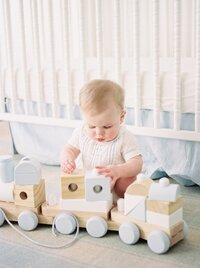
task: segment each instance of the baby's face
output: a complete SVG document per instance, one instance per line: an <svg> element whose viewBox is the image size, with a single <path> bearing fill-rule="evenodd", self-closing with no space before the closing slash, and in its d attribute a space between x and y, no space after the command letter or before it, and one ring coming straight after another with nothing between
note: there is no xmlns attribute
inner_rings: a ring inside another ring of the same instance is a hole
<svg viewBox="0 0 200 268"><path fill-rule="evenodd" d="M125 114L125 112L120 111L113 105L110 106L110 107L104 110L104 111L97 115L84 114L84 117L86 124L88 136L92 139L98 142L107 142L112 140L115 139L119 132L119 130L120 126L123 121Z"/></svg>

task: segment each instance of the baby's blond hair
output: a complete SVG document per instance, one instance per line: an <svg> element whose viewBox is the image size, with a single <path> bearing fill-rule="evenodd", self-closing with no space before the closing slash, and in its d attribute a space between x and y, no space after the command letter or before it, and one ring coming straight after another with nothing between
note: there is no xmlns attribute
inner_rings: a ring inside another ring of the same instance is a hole
<svg viewBox="0 0 200 268"><path fill-rule="evenodd" d="M113 81L100 79L94 79L96 80L92 80L83 86L84 87L80 90L79 99L81 109L83 112L87 112L95 114L102 112L102 111L110 106L111 102L115 104L118 110L121 111L124 109L124 91L122 87Z"/></svg>

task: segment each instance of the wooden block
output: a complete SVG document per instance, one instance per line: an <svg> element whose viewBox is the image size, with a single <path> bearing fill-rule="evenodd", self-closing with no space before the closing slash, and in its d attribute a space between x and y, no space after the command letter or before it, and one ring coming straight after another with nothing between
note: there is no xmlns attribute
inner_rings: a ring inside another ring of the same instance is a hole
<svg viewBox="0 0 200 268"><path fill-rule="evenodd" d="M125 193L124 206L124 214L126 215L136 207L139 203L144 202L145 202L145 198L146 199L144 196L132 195Z"/></svg>
<svg viewBox="0 0 200 268"><path fill-rule="evenodd" d="M13 202L14 200L13 189L14 191L14 183L13 181L11 182L0 182L0 201L2 201Z"/></svg>
<svg viewBox="0 0 200 268"><path fill-rule="evenodd" d="M14 195L15 205L18 205L28 207L37 207L42 203L45 201L45 183L43 178L39 184L40 185L34 184L36 185L15 185L14 188Z"/></svg>
<svg viewBox="0 0 200 268"><path fill-rule="evenodd" d="M114 231L118 231L121 224L110 219L111 220L108 220L107 224L108 222L108 230Z"/></svg>
<svg viewBox="0 0 200 268"><path fill-rule="evenodd" d="M86 173L85 178L85 199L88 201L101 201L110 200L111 192L110 183L111 185L111 179L102 175L95 173L95 171L90 171Z"/></svg>
<svg viewBox="0 0 200 268"><path fill-rule="evenodd" d="M159 183L152 183L150 188L149 191L149 199L153 200L164 201L172 202L176 202L177 198L180 197L180 187L178 184L174 184L164 185L162 184L162 180L161 178Z"/></svg>
<svg viewBox="0 0 200 268"><path fill-rule="evenodd" d="M169 215L173 213L180 208L184 207L183 206L183 198L181 197L179 197L176 202L159 201L155 200L151 200L147 199L147 210L149 211L156 212L161 214L165 214Z"/></svg>
<svg viewBox="0 0 200 268"><path fill-rule="evenodd" d="M179 231L171 237L170 242L170 246L173 246L174 245L181 240L185 239L184 238L184 229L183 229Z"/></svg>
<svg viewBox="0 0 200 268"><path fill-rule="evenodd" d="M60 202L60 207L61 209L65 209L69 211L77 211L96 212L107 212L112 208L113 204L112 199L112 194L110 200L102 201L87 201L84 199L61 199Z"/></svg>
<svg viewBox="0 0 200 268"><path fill-rule="evenodd" d="M151 179L147 179L141 182L136 181L134 182L130 185L128 187L126 191L127 194L133 195L137 195L148 196L149 192L149 189L152 183L152 180Z"/></svg>
<svg viewBox="0 0 200 268"><path fill-rule="evenodd" d="M150 211L147 211L146 216L146 221L149 223L156 225L162 226L166 228L170 228L179 222L182 221L183 217L183 210L184 209L180 208L173 213L169 215L165 214L162 214Z"/></svg>
<svg viewBox="0 0 200 268"><path fill-rule="evenodd" d="M54 218L55 217L50 217L40 214L36 216L38 216L39 223L41 224L45 224L52 225Z"/></svg>
<svg viewBox="0 0 200 268"><path fill-rule="evenodd" d="M41 179L41 167L39 161L35 160L36 159L31 159L27 157L23 157L17 165L14 170L14 180L16 185L27 185L39 184Z"/></svg>
<svg viewBox="0 0 200 268"><path fill-rule="evenodd" d="M63 208L59 208L61 207L57 205L55 206L48 206L47 202L43 203L41 207L42 213L43 216L48 217L54 217L59 214L63 212L69 212L69 211ZM105 219L109 219L109 211L107 212L97 212L83 211L74 211L71 213L79 219L86 222L88 218L89 218L95 215L98 216L99 216Z"/></svg>
<svg viewBox="0 0 200 268"><path fill-rule="evenodd" d="M78 170L76 170L71 174L67 174L65 173L61 174L61 198L64 199L77 199L85 198L85 181L83 173Z"/></svg>
<svg viewBox="0 0 200 268"><path fill-rule="evenodd" d="M146 219L146 214L145 207L146 209L145 202L146 201L141 201L143 202L138 203L136 207L127 213L127 216L130 217L134 218L138 220L144 221L145 223Z"/></svg>

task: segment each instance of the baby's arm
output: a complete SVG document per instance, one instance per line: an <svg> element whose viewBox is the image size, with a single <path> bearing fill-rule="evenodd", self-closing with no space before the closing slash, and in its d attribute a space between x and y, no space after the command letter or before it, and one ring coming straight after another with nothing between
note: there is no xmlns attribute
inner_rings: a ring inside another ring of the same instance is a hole
<svg viewBox="0 0 200 268"><path fill-rule="evenodd" d="M99 174L103 174L108 177L110 177L112 178L112 182L111 187L112 189L115 185L116 181L120 178L125 178L123 179L134 177L138 175L141 172L142 168L143 161L141 155L139 155L132 158L126 162L122 164L105 166L100 166L96 167Z"/></svg>
<svg viewBox="0 0 200 268"><path fill-rule="evenodd" d="M134 177L138 175L141 172L143 163L142 157L143 156L139 155L132 158L126 162L122 164L118 164L116 168L117 168L118 176L121 177Z"/></svg>
<svg viewBox="0 0 200 268"><path fill-rule="evenodd" d="M71 145L67 144L61 153L60 161L61 165L61 168L63 172L68 173L72 173L73 171L76 167L75 161L78 156L80 152L80 150L76 148Z"/></svg>

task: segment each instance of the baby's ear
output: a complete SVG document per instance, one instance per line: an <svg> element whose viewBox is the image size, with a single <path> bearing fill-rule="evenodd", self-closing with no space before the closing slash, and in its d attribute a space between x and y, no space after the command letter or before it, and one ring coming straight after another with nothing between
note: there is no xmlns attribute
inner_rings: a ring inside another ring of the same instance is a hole
<svg viewBox="0 0 200 268"><path fill-rule="evenodd" d="M126 113L126 111L122 111L120 117L120 123L123 123Z"/></svg>

